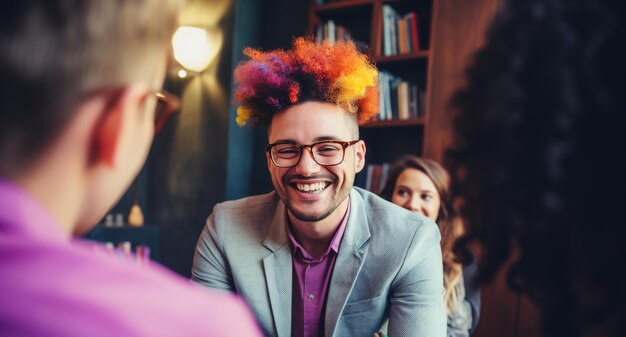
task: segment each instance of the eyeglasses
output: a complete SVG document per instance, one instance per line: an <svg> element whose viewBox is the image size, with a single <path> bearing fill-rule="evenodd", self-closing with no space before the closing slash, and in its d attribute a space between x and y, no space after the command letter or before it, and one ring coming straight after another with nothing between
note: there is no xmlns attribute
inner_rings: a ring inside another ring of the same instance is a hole
<svg viewBox="0 0 626 337"><path fill-rule="evenodd" d="M155 134L159 133L165 124L172 114L179 110L181 103L180 99L176 96L172 94L165 91L159 92L151 92L157 99L154 121L154 129Z"/></svg>
<svg viewBox="0 0 626 337"><path fill-rule="evenodd" d="M307 145L303 145L291 142L280 142L266 145L266 151L269 152L272 162L278 167L286 168L296 166L301 159L303 150L307 148L310 150L313 160L318 164L324 166L333 166L338 165L343 162L345 155L345 149L349 146L356 144L360 140L348 141L349 142L329 140L331 141L322 141Z"/></svg>

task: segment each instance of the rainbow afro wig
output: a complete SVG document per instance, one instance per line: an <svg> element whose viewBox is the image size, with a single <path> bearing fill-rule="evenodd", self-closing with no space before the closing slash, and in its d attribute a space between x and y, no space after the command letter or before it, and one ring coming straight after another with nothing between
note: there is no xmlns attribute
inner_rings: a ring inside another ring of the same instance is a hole
<svg viewBox="0 0 626 337"><path fill-rule="evenodd" d="M319 45L308 39L300 37L293 41L293 50L277 50L265 52L247 47L244 52L250 59L239 64L234 72L235 83L237 87L235 91L235 104L239 105L237 111L237 124L243 125L249 122L255 125L268 124L275 113L285 110L294 105L307 101L319 101L337 104L347 112L356 114L359 124L364 123L377 114L378 102L377 70L367 57L357 50L353 42L338 42L332 45L326 41Z"/></svg>

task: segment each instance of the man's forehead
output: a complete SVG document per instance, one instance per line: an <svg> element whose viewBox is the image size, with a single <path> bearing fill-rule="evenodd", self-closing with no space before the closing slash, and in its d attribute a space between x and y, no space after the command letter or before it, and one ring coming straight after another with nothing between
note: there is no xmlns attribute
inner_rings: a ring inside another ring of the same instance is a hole
<svg viewBox="0 0 626 337"><path fill-rule="evenodd" d="M271 143L277 140L304 141L309 142L323 140L343 140L351 138L358 126L355 119L341 109L330 109L326 106L311 104L311 105L299 107L296 109L289 109L274 115L268 127L268 136Z"/></svg>

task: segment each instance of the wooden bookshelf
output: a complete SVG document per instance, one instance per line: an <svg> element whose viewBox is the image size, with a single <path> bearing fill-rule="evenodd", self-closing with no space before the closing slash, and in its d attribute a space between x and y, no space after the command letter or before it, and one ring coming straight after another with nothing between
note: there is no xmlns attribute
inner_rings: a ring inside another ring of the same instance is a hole
<svg viewBox="0 0 626 337"><path fill-rule="evenodd" d="M313 10L318 13L329 11L339 11L343 10L346 11L351 12L360 7L372 6L376 0L352 0L350 1L340 1L330 2L320 5L315 6Z"/></svg>
<svg viewBox="0 0 626 337"><path fill-rule="evenodd" d="M421 59L428 59L430 54L428 50L424 51L418 51L411 53L394 55L390 56L375 56L373 60L378 64L393 63L397 62L414 61Z"/></svg>
<svg viewBox="0 0 626 337"><path fill-rule="evenodd" d="M397 120L379 120L371 121L361 126L361 128L380 128L393 127L422 126L426 123L424 118L415 118L417 119Z"/></svg>
<svg viewBox="0 0 626 337"><path fill-rule="evenodd" d="M384 112L374 120L362 126L360 134L368 146L367 160L369 164L380 164L392 161L404 154L424 155L424 131L428 126L429 115L427 104L430 50L431 25L434 6L438 0L398 0L394 1L372 0L360 0L326 1L319 5L317 0L310 0L309 21L309 33L315 36L318 26L330 20L350 31L352 38L359 44L368 44L367 52L380 71L384 71L387 76L389 85L393 84L390 90L398 90L398 80L413 85L418 89L409 89L408 98L405 91L399 100L399 92L392 94L381 90L381 95L386 93L388 102L398 102L388 104ZM405 16L412 12L417 15L419 47L411 43L412 51L387 56L383 51L385 40L383 29L384 23L383 6L391 6L400 15ZM404 115L400 117L399 107L404 98L411 99L410 114L407 119L406 110L402 108ZM411 90L416 91L417 95L412 94Z"/></svg>

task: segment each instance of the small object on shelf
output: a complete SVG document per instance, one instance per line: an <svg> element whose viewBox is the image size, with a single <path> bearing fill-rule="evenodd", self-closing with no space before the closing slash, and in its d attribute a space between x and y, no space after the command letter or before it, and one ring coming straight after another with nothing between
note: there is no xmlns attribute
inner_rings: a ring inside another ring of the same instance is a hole
<svg viewBox="0 0 626 337"><path fill-rule="evenodd" d="M115 226L113 216L114 215L110 213L108 214L107 214L105 218L103 226L104 225L106 227L113 227Z"/></svg>
<svg viewBox="0 0 626 337"><path fill-rule="evenodd" d="M133 204L130 210L128 217L128 224L136 227L143 226L144 222L144 217L141 209L139 205L135 203L136 204Z"/></svg>
<svg viewBox="0 0 626 337"><path fill-rule="evenodd" d="M123 215L120 213L116 213L115 216L114 227L122 227L124 226L124 222Z"/></svg>

